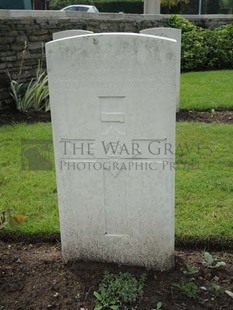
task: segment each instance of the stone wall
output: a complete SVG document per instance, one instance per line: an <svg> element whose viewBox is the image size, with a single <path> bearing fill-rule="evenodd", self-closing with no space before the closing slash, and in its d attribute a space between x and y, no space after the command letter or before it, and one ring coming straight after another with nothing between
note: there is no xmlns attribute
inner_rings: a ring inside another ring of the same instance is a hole
<svg viewBox="0 0 233 310"><path fill-rule="evenodd" d="M69 29L80 29L92 31L97 33L102 32L138 32L143 29L160 26L166 26L170 15L142 15L105 13L97 14L92 14L73 12L51 11L22 11L0 10L0 106L0 110L4 110L11 109L13 105L12 99L9 94L9 80L7 73L11 76L12 79L16 79L20 76L20 81L28 81L35 76L35 72L38 62L43 56L43 48L44 44L52 39L52 33ZM206 15L204 16L184 16L192 21L196 24L205 28L212 29L224 24L233 23L233 15Z"/></svg>

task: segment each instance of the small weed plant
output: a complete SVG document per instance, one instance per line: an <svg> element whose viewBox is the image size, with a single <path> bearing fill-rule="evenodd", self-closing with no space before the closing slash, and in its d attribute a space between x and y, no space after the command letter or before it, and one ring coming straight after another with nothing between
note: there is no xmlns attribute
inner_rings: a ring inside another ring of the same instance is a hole
<svg viewBox="0 0 233 310"><path fill-rule="evenodd" d="M210 294L212 297L212 299L216 298L218 295L219 297L219 295L224 293L224 289L219 285L214 282L213 281L210 285L209 290Z"/></svg>
<svg viewBox="0 0 233 310"><path fill-rule="evenodd" d="M119 309L119 305L117 301L117 300L109 298L107 290L105 288L101 287L98 292L94 292L94 295L97 300L96 306L95 306L94 310L102 310L106 309L117 310Z"/></svg>
<svg viewBox="0 0 233 310"><path fill-rule="evenodd" d="M80 301L81 297L81 294L79 293L77 293L75 297L76 300L79 301Z"/></svg>
<svg viewBox="0 0 233 310"><path fill-rule="evenodd" d="M19 225L20 224L25 221L25 216L22 214L15 214L14 210L12 209L8 209L6 210L2 210L0 213L0 229L2 229L8 224L12 229L16 229Z"/></svg>
<svg viewBox="0 0 233 310"><path fill-rule="evenodd" d="M199 272L199 268L195 266L187 264L186 266L186 270L183 271L184 274L191 275L195 274Z"/></svg>
<svg viewBox="0 0 233 310"><path fill-rule="evenodd" d="M158 302L155 306L156 307L151 310L162 310L163 309L163 305L162 302Z"/></svg>
<svg viewBox="0 0 233 310"><path fill-rule="evenodd" d="M218 268L225 267L226 265L226 263L222 261L218 262L215 264L214 265L214 260L212 255L208 252L205 252L204 255L204 265L205 265L209 268Z"/></svg>
<svg viewBox="0 0 233 310"><path fill-rule="evenodd" d="M178 288L183 294L189 298L193 298L194 299L198 298L200 292L198 286L193 282L185 282L183 281L178 284L173 285Z"/></svg>
<svg viewBox="0 0 233 310"><path fill-rule="evenodd" d="M128 272L124 273L115 274L106 272L99 288L98 292L94 292L94 296L95 296L97 300L95 310L107 309L111 309L116 310L123 306L126 306L135 302L142 297L144 288L145 276L144 274L138 279Z"/></svg>

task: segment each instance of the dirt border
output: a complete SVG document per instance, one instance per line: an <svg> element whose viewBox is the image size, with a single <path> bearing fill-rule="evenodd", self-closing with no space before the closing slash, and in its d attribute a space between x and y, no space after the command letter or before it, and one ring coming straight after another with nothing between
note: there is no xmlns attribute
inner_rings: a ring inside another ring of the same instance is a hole
<svg viewBox="0 0 233 310"><path fill-rule="evenodd" d="M177 122L182 121L204 122L207 123L224 123L233 124L233 111L231 110L214 110L210 112L209 110L203 111L185 110L181 110L176 114L176 118Z"/></svg>
<svg viewBox="0 0 233 310"><path fill-rule="evenodd" d="M217 110L212 112L208 110L204 111L184 110L180 110L182 111L177 112L176 117L177 122L184 121L202 122L209 123L224 123L233 124L233 110ZM51 122L51 117L50 112L39 112L21 113L15 109L14 111L2 112L0 110L0 125L13 125L17 123L21 123L24 122L28 123L47 122Z"/></svg>

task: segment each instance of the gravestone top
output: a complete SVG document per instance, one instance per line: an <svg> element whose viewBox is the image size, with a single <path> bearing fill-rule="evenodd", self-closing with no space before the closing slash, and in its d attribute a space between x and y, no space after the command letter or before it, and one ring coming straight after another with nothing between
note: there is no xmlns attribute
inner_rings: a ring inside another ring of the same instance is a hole
<svg viewBox="0 0 233 310"><path fill-rule="evenodd" d="M53 41L46 44L47 65L49 81L56 170L63 260L93 260L145 266L161 270L172 268L174 264L174 163L175 129L176 75L176 41L171 39L139 34L115 33L107 33L73 37L62 40Z"/></svg>
<svg viewBox="0 0 233 310"><path fill-rule="evenodd" d="M181 29L168 27L154 27L152 28L144 29L139 32L142 34L148 34L155 35L153 34L157 31L159 31L159 33L163 33L164 31L164 37L168 37L168 35L166 34L170 33L168 34L173 34L173 39L175 39L175 35L177 35L177 38L181 33ZM171 39L171 36L170 37Z"/></svg>
<svg viewBox="0 0 233 310"><path fill-rule="evenodd" d="M179 111L180 91L180 82L181 62L181 29L172 28L168 27L154 27L156 28L151 28L145 29L140 31L141 34L147 34L156 36L160 36L168 38L171 38L177 41L177 59L176 63L177 67L177 75L176 79L177 91L177 100L176 105L177 111Z"/></svg>
<svg viewBox="0 0 233 310"><path fill-rule="evenodd" d="M67 30L54 33L53 34L53 40L55 40L69 37L83 35L87 34L91 34L94 32L83 30L79 30L75 29L73 30Z"/></svg>

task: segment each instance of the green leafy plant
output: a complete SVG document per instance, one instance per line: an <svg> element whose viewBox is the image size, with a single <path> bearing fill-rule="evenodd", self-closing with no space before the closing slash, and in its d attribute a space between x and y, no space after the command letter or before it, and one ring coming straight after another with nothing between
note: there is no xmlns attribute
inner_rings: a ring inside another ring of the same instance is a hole
<svg viewBox="0 0 233 310"><path fill-rule="evenodd" d="M0 213L0 229L2 229L8 224L12 229L16 229L20 223L24 222L25 220L25 216L22 214L15 214L14 210L12 209L8 209L6 210L2 210Z"/></svg>
<svg viewBox="0 0 233 310"><path fill-rule="evenodd" d="M94 296L97 298L97 302L95 310L104 309L107 307L111 309L118 309L122 305L134 303L138 299L143 296L143 292L145 279L145 275L142 275L138 280L134 276L127 272L125 273L114 274L112 273L106 272L99 288L98 292L94 292Z"/></svg>
<svg viewBox="0 0 233 310"><path fill-rule="evenodd" d="M204 252L204 260L205 258L204 264L207 265L208 268L218 268L225 267L226 265L226 263L222 261L218 262L214 265L214 260L212 255L208 252Z"/></svg>
<svg viewBox="0 0 233 310"><path fill-rule="evenodd" d="M183 271L184 274L188 274L191 275L195 274L199 272L199 268L195 266L187 264L186 266L186 270Z"/></svg>
<svg viewBox="0 0 233 310"><path fill-rule="evenodd" d="M118 305L116 300L110 300L110 299L105 288L101 287L98 292L94 292L94 296L96 297L97 301L96 305L95 306L94 310L108 309L117 310L119 309L119 305Z"/></svg>
<svg viewBox="0 0 233 310"><path fill-rule="evenodd" d="M173 14L172 14L168 22L168 26L172 28L177 28L182 30L182 33L186 32L195 31L197 28L192 22L185 18L179 15Z"/></svg>
<svg viewBox="0 0 233 310"><path fill-rule="evenodd" d="M206 263L208 266L208 267L213 265L213 260L214 262L212 255L210 253L206 252L204 254L204 258Z"/></svg>
<svg viewBox="0 0 233 310"><path fill-rule="evenodd" d="M162 302L158 302L155 306L156 307L151 310L161 310L163 306Z"/></svg>
<svg viewBox="0 0 233 310"><path fill-rule="evenodd" d="M206 64L206 68L213 68L217 69L228 68L233 68L233 51L232 47L233 43L233 24L228 24L230 25L224 25L220 27L213 30L206 30L205 33L205 44L209 47L207 51L207 54L208 64Z"/></svg>
<svg viewBox="0 0 233 310"><path fill-rule="evenodd" d="M39 61L35 79L31 79L25 90L25 87L24 83L20 83L15 80L11 80L10 86L11 88L11 95L15 101L16 107L19 111L23 112L34 111L39 111L43 110L48 111L49 109L49 95L48 82L48 78L44 70L43 72Z"/></svg>
<svg viewBox="0 0 233 310"><path fill-rule="evenodd" d="M177 28L182 30L181 46L181 67L182 71L199 71L204 70L225 69L223 68L229 69L233 68L233 52L232 48L233 40L233 25L231 24L222 26L218 28L211 30L205 29L201 27L198 27L188 20L178 15L171 15L171 16L168 22L168 26L173 28Z"/></svg>
<svg viewBox="0 0 233 310"><path fill-rule="evenodd" d="M77 293L75 297L75 298L78 302L81 298L81 294L79 293Z"/></svg>
<svg viewBox="0 0 233 310"><path fill-rule="evenodd" d="M213 298L214 298L220 295L220 294L224 293L224 289L219 285L214 282L213 281L210 285L209 290L210 293Z"/></svg>
<svg viewBox="0 0 233 310"><path fill-rule="evenodd" d="M179 288L182 293L189 298L194 298L195 300L198 296L200 291L197 285L193 282L186 282L182 281L181 283L173 285L178 288Z"/></svg>
<svg viewBox="0 0 233 310"><path fill-rule="evenodd" d="M43 47L42 48L42 55L41 60L38 61L38 64L35 78L32 78L28 84L21 82L21 77L23 69L24 59L27 48L27 42L25 42L25 46L22 54L22 58L19 73L17 79L12 79L10 74L8 71L7 73L10 80L10 89L11 89L10 93L15 102L17 109L22 112L35 111L39 111L43 110L48 111L49 109L49 94L48 81L48 77L45 71L42 67Z"/></svg>

